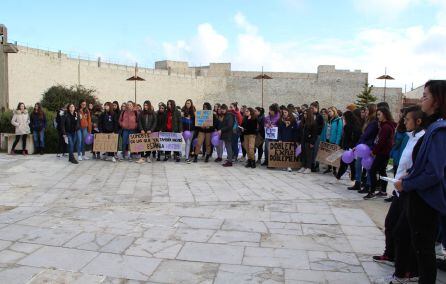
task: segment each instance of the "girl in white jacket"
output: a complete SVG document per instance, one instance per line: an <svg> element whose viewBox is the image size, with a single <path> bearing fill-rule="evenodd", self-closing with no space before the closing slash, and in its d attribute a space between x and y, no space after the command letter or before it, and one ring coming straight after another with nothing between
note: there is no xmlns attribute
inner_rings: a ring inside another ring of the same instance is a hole
<svg viewBox="0 0 446 284"><path fill-rule="evenodd" d="M11 150L11 154L14 155L15 153L15 148L21 137L22 139L22 154L27 155L28 153L26 149L26 144L27 136L30 132L30 128L29 126L30 122L30 118L27 111L24 103L20 102L17 107L17 108L14 112L13 119L12 117L11 123L15 128L15 132L16 136Z"/></svg>

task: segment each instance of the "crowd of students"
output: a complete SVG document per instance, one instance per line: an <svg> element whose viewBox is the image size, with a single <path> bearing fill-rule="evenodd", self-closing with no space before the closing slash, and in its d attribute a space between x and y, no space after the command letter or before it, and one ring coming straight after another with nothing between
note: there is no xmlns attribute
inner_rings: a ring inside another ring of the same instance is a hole
<svg viewBox="0 0 446 284"><path fill-rule="evenodd" d="M230 167L238 160L246 160L246 167L253 168L260 164L267 167L269 143L278 141L295 143L301 147L302 151L299 157L302 166L297 173L308 174L321 171L316 158L320 141L338 145L345 150L354 149L359 143L369 146L374 160L370 169L364 170L360 156L348 165L342 161L339 168L328 166L322 173L331 173L339 180L350 168L350 178L355 184L347 189L365 194L365 200L384 196L391 205L385 221L386 249L383 255L374 257L374 261L395 263L394 281L410 281L415 279L422 283L435 283L436 272L435 242L440 239L446 252L446 217L446 196L445 190L446 154L446 120L446 80L435 80L426 83L420 106L412 106L401 110L398 124L394 121L388 103L382 102L358 108L353 104L347 105L343 112L334 107L320 108L318 101L298 107L274 104L270 105L267 112L261 107L239 107L237 103L212 105L204 103L201 110L213 110L213 126L195 127L196 108L190 98L179 108L173 100L158 104L157 110L148 99L142 106L129 101L120 105L117 101L105 103L101 109L83 101L77 106L71 104L60 109L54 122L59 134L59 144L58 157L64 156L68 149L69 161L76 164L82 160L87 160L85 138L90 133L119 133L122 147L119 153L92 153L93 159L135 160L139 163L148 162L173 159L177 162L181 161L182 153L157 151L138 153L129 153L129 135L136 133L169 132L190 132L185 139L184 159L186 163L198 162L198 156L202 153L206 164L216 151L216 162L223 162L224 148L228 154L222 166ZM37 152L43 154L46 119L39 102L35 105L33 113L29 116L24 104L20 102L12 120L17 136L12 148L12 155L18 142L22 139L23 149L26 149L26 136L32 131ZM390 158L396 180L395 190L388 198L386 177ZM278 127L278 140L265 138L265 129ZM220 137L218 145L211 143L214 134ZM242 145L239 159L239 141ZM76 145L77 160L74 155ZM439 223L441 230L437 235Z"/></svg>

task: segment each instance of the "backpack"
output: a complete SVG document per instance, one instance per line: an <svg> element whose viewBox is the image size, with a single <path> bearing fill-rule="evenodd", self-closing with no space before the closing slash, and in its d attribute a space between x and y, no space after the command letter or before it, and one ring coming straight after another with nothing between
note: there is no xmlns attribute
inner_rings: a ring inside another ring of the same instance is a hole
<svg viewBox="0 0 446 284"><path fill-rule="evenodd" d="M240 135L240 130L236 115L233 114L234 119L233 128L233 133L236 134Z"/></svg>

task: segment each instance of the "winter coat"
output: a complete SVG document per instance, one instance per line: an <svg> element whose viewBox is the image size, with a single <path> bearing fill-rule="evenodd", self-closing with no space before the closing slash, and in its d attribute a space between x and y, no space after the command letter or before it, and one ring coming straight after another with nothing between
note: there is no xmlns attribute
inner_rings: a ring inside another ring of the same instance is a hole
<svg viewBox="0 0 446 284"><path fill-rule="evenodd" d="M401 132L397 131L394 136L394 143L392 149L390 153L390 156L393 160L393 164L398 166L402 153L404 150L409 139L409 135L405 132Z"/></svg>
<svg viewBox="0 0 446 284"><path fill-rule="evenodd" d="M40 132L41 130L46 129L46 122L47 124L45 113L42 113L42 117L40 117L38 113L34 112L33 111L30 117L30 126L32 131Z"/></svg>
<svg viewBox="0 0 446 284"><path fill-rule="evenodd" d="M372 151L374 155L378 155L389 156L393 145L393 141L395 129L395 124L392 122L388 121L384 121L379 124L379 129L377 137L376 137Z"/></svg>
<svg viewBox="0 0 446 284"><path fill-rule="evenodd" d="M358 144L365 144L369 146L369 147L373 147L375 139L377 135L379 130L378 121L377 119L374 120L368 123L364 130L364 131L360 138L358 142Z"/></svg>
<svg viewBox="0 0 446 284"><path fill-rule="evenodd" d="M298 133L299 129L296 121L294 119L287 127L286 122L282 121L279 122L278 129L278 140L284 142L297 142L298 140Z"/></svg>
<svg viewBox="0 0 446 284"><path fill-rule="evenodd" d="M91 133L92 129L92 119L90 111L87 108L85 111L81 109L79 111L80 124L80 128L87 128L89 133Z"/></svg>
<svg viewBox="0 0 446 284"><path fill-rule="evenodd" d="M165 132L166 130L167 117L166 112L162 112L162 113L158 111L156 114L157 116L157 122L156 131L159 132Z"/></svg>
<svg viewBox="0 0 446 284"><path fill-rule="evenodd" d="M315 113L314 116L315 119L314 119L316 126L316 135L320 136L324 127L325 122L321 114L318 112L319 113Z"/></svg>
<svg viewBox="0 0 446 284"><path fill-rule="evenodd" d="M231 112L227 112L225 115L221 124L221 140L227 141L231 141L232 137L233 133L234 134L233 130L235 117Z"/></svg>
<svg viewBox="0 0 446 284"><path fill-rule="evenodd" d="M11 122L12 125L15 126L15 133L16 135L20 135L29 134L30 132L30 125L29 127L30 122L30 118L27 111L26 108L23 112L19 110L15 110Z"/></svg>
<svg viewBox="0 0 446 284"><path fill-rule="evenodd" d="M69 113L71 112L65 112L65 115L63 116L62 123L62 133L63 135L67 135L69 133L75 133L79 128L80 130L80 123L79 114L76 112L74 112L74 114Z"/></svg>
<svg viewBox="0 0 446 284"><path fill-rule="evenodd" d="M138 126L137 121L138 116L137 111L133 110L129 110L122 112L119 121L119 123L122 129L131 130L136 130Z"/></svg>
<svg viewBox="0 0 446 284"><path fill-rule="evenodd" d="M142 111L144 112L141 112L138 118L138 129L139 131L144 130L146 133L146 131L155 132L157 125L157 116L155 112L148 112Z"/></svg>
<svg viewBox="0 0 446 284"><path fill-rule="evenodd" d="M242 122L241 127L243 127L243 135L257 135L258 131L258 122L256 118L247 119L246 117L245 117Z"/></svg>
<svg viewBox="0 0 446 284"><path fill-rule="evenodd" d="M181 114L181 112L177 109L176 108L172 114L172 132L178 133L182 132Z"/></svg>
<svg viewBox="0 0 446 284"><path fill-rule="evenodd" d="M310 125L304 123L304 124L301 125L300 144L304 144L308 143L312 145L314 145L316 141L318 134L318 127L316 123L314 123Z"/></svg>
<svg viewBox="0 0 446 284"><path fill-rule="evenodd" d="M58 110L56 115L55 122L55 128L60 132L62 132L62 129L63 117L65 113L65 110L63 109L59 109L61 110Z"/></svg>
<svg viewBox="0 0 446 284"><path fill-rule="evenodd" d="M343 135L341 143L341 147L344 151L345 150L353 149L357 144L361 135L361 131L358 127L354 127L354 126L350 124L346 124L343 128Z"/></svg>
<svg viewBox="0 0 446 284"><path fill-rule="evenodd" d="M103 133L118 133L118 126L119 124L117 118L115 114L111 114L107 112L103 112L100 116L98 120L98 127L100 132Z"/></svg>
<svg viewBox="0 0 446 284"><path fill-rule="evenodd" d="M330 126L330 130L328 142L333 144L340 145L342 137L343 127L343 122L341 118L337 117L331 120L326 123L325 122L323 129L321 133L321 141L327 142L327 131Z"/></svg>

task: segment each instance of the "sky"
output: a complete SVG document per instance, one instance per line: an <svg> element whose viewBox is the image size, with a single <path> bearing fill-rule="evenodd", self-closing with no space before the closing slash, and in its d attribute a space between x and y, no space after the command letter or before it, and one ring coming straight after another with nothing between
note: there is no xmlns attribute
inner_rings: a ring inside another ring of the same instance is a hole
<svg viewBox="0 0 446 284"><path fill-rule="evenodd" d="M65 52L72 56L94 59L100 56L105 61L127 64L138 62L139 66L153 67L155 61L170 59L188 61L190 66L207 65L211 62L231 62L233 70L260 70L263 66L265 71L316 73L318 65L335 65L337 69L360 70L369 73L369 83L382 87L384 82L374 79L386 72L396 79L386 85L409 90L424 83L429 79L446 79L446 0L225 0L213 1L196 0L168 1L134 0L130 1L100 0L93 1L81 0L72 1L32 0L1 0L0 23L7 26L9 41L33 47Z"/></svg>

